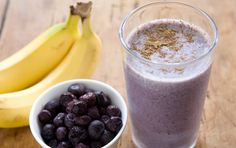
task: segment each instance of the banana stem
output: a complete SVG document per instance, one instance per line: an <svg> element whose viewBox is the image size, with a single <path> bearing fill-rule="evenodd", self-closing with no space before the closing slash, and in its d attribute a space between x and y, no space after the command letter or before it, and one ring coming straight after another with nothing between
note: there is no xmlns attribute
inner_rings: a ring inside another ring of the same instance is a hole
<svg viewBox="0 0 236 148"><path fill-rule="evenodd" d="M81 2L77 3L76 10L76 11L80 16L82 20L82 28L83 34L81 35L85 38L86 38L92 35L93 33L91 26L91 21L90 23L91 18L90 16L92 7L92 3L91 1L86 3Z"/></svg>
<svg viewBox="0 0 236 148"><path fill-rule="evenodd" d="M76 15L70 15L68 19L67 20L66 24L67 28L72 28L73 29L78 27L79 19L80 21L80 16Z"/></svg>
<svg viewBox="0 0 236 148"><path fill-rule="evenodd" d="M67 20L66 24L67 28L75 29L76 28L77 30L79 21L81 18L79 11L78 13L79 9L77 6L70 6L70 15Z"/></svg>
<svg viewBox="0 0 236 148"><path fill-rule="evenodd" d="M91 21L90 16L88 17L83 19L82 22L82 29L83 33L82 36L86 38L87 37L91 36L93 33L91 25Z"/></svg>

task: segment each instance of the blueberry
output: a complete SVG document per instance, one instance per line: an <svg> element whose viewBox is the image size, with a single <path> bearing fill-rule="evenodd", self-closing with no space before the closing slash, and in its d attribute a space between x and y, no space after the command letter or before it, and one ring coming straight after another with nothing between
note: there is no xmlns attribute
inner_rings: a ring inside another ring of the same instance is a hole
<svg viewBox="0 0 236 148"><path fill-rule="evenodd" d="M106 123L106 128L112 132L114 132L118 133L121 128L123 124L121 118L119 117L111 117Z"/></svg>
<svg viewBox="0 0 236 148"><path fill-rule="evenodd" d="M69 92L73 94L77 97L79 98L81 96L85 94L86 88L85 86L81 84L76 83L71 85L70 85L68 89L68 93Z"/></svg>
<svg viewBox="0 0 236 148"><path fill-rule="evenodd" d="M111 118L107 115L102 115L101 118L101 120L104 124Z"/></svg>
<svg viewBox="0 0 236 148"><path fill-rule="evenodd" d="M68 104L67 102L66 111L68 113L72 113L72 109L74 105L74 101L78 101L77 100L74 100L70 101Z"/></svg>
<svg viewBox="0 0 236 148"><path fill-rule="evenodd" d="M75 106L72 111L73 112L79 114L83 114L87 113L87 103L84 101L78 101L75 105Z"/></svg>
<svg viewBox="0 0 236 148"><path fill-rule="evenodd" d="M50 111L44 109L44 110L41 111L38 116L39 121L43 124L50 122L52 120L52 116L50 112Z"/></svg>
<svg viewBox="0 0 236 148"><path fill-rule="evenodd" d="M110 105L111 102L109 97L105 95L105 93L101 91L97 91L96 93L95 91L95 95L96 97L97 103L99 106L103 106L104 107Z"/></svg>
<svg viewBox="0 0 236 148"><path fill-rule="evenodd" d="M87 92L86 94L82 95L79 99L79 100L84 101L88 104L89 107L96 105L96 97L94 93L92 92Z"/></svg>
<svg viewBox="0 0 236 148"><path fill-rule="evenodd" d="M94 119L99 119L100 117L99 111L97 107L95 106L94 106L88 109L88 115Z"/></svg>
<svg viewBox="0 0 236 148"><path fill-rule="evenodd" d="M91 117L87 115L83 115L83 116L76 117L75 120L75 124L79 125L80 126L85 126L89 125L89 124L92 120L92 118Z"/></svg>
<svg viewBox="0 0 236 148"><path fill-rule="evenodd" d="M94 92L94 90L90 88L87 88L86 91L86 93L93 92Z"/></svg>
<svg viewBox="0 0 236 148"><path fill-rule="evenodd" d="M65 113L61 113L57 114L57 115L53 120L53 124L57 127L65 125L64 124L64 119L66 115Z"/></svg>
<svg viewBox="0 0 236 148"><path fill-rule="evenodd" d="M81 142L83 142L88 136L87 130L81 127L75 126L71 128L69 132L69 136L68 136L70 141L74 146Z"/></svg>
<svg viewBox="0 0 236 148"><path fill-rule="evenodd" d="M57 147L58 148L71 148L72 147L71 144L67 141L63 141L59 143Z"/></svg>
<svg viewBox="0 0 236 148"><path fill-rule="evenodd" d="M50 140L48 143L47 141L47 145L51 147L52 148L56 148L57 146L58 141L55 139Z"/></svg>
<svg viewBox="0 0 236 148"><path fill-rule="evenodd" d="M45 125L44 125L42 129L41 134L44 140L47 141L51 140L55 138L55 133L54 135L55 131L55 126L52 124L47 124Z"/></svg>
<svg viewBox="0 0 236 148"><path fill-rule="evenodd" d="M57 140L61 141L66 139L67 135L67 128L63 127L58 127L56 131L56 136Z"/></svg>
<svg viewBox="0 0 236 148"><path fill-rule="evenodd" d="M90 148L101 148L102 146L102 144L98 141L93 141L91 142L90 143Z"/></svg>
<svg viewBox="0 0 236 148"><path fill-rule="evenodd" d="M100 139L101 143L104 145L108 144L115 136L115 134L107 130L105 130Z"/></svg>
<svg viewBox="0 0 236 148"><path fill-rule="evenodd" d="M74 124L75 116L73 113L69 113L65 116L64 121L64 123L66 127L70 128L74 126L75 122Z"/></svg>
<svg viewBox="0 0 236 148"><path fill-rule="evenodd" d="M105 127L104 123L98 120L95 120L91 122L88 128L88 132L91 139L98 140L101 136L103 133L105 129Z"/></svg>
<svg viewBox="0 0 236 148"><path fill-rule="evenodd" d="M58 99L54 99L50 101L44 106L44 110L45 109L49 111L53 114L55 115L59 112L60 108L61 107Z"/></svg>
<svg viewBox="0 0 236 148"><path fill-rule="evenodd" d="M100 115L105 115L106 113L106 108L104 107L98 107L98 108Z"/></svg>
<svg viewBox="0 0 236 148"><path fill-rule="evenodd" d="M87 113L87 103L83 101L74 100L70 102L69 102L66 109L67 112L70 112L75 114L77 115L81 114L80 115Z"/></svg>
<svg viewBox="0 0 236 148"><path fill-rule="evenodd" d="M75 148L88 148L90 147L82 143L80 143L76 145Z"/></svg>
<svg viewBox="0 0 236 148"><path fill-rule="evenodd" d="M110 116L114 116L121 117L121 112L119 108L117 106L113 105L109 105L106 110L107 114Z"/></svg>
<svg viewBox="0 0 236 148"><path fill-rule="evenodd" d="M67 93L63 93L60 97L59 101L61 105L65 108L66 108L68 103L72 101L74 99L76 99L76 96L69 92L65 92Z"/></svg>

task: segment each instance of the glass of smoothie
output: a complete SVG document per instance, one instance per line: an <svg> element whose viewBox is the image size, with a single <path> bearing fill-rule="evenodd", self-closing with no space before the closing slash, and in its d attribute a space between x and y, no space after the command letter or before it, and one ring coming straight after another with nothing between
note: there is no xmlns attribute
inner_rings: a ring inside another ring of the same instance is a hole
<svg viewBox="0 0 236 148"><path fill-rule="evenodd" d="M129 13L121 24L119 32L121 42L123 46L123 57L125 78L129 109L131 117L132 127L132 137L135 144L138 148L191 148L195 146L197 140L200 122L209 80L214 51L218 38L218 33L216 25L210 16L200 9L182 3L172 2L154 2L138 8Z"/></svg>

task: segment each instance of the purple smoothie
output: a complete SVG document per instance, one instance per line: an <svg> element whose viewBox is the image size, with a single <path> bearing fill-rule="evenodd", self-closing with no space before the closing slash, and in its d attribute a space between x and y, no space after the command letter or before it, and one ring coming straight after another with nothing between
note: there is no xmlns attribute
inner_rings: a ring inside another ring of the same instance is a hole
<svg viewBox="0 0 236 148"><path fill-rule="evenodd" d="M124 70L128 97L129 109L131 115L132 123L133 140L136 145L141 148L189 148L195 144L197 138L201 115L203 107L210 74L211 61L209 57L201 58L201 60L190 62L191 61L198 58L207 52L210 46L208 36L202 29L183 21L167 19L153 21L142 25L132 31L127 40L133 53L137 56L129 55L126 57ZM156 31L161 25L165 29L170 29L170 33L173 32L171 36L175 36L174 40L174 44L168 41L166 43L160 35L160 32ZM155 43L164 42L163 44L148 46L152 53L144 51L149 40L148 36L151 32L152 37L151 41ZM147 61L141 60L142 58ZM189 64L183 64L187 62Z"/></svg>

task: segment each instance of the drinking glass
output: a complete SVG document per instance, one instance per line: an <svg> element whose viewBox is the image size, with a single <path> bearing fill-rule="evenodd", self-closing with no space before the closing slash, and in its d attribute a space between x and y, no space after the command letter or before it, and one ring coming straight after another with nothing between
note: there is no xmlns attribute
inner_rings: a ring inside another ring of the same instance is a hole
<svg viewBox="0 0 236 148"><path fill-rule="evenodd" d="M140 148L190 148L195 146L197 139L202 111L204 104L215 47L218 39L218 33L216 24L210 16L200 9L189 5L177 2L154 2L138 8L130 12L125 18L121 24L119 31L120 40L123 47L122 52L127 95L128 95L128 102L129 112L131 116L132 130L132 137L136 146ZM201 29L208 34L210 45L206 52L202 54L198 58L183 62L176 63L158 62L149 60L137 55L130 47L128 41L130 35L138 26L159 19L175 19L184 21L194 25ZM167 71L174 71L180 69L185 69L178 74L171 74ZM168 72L165 73L160 71L164 69Z"/></svg>

